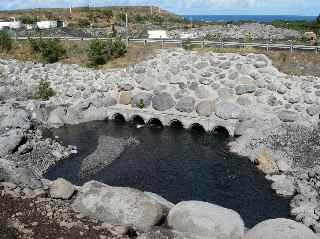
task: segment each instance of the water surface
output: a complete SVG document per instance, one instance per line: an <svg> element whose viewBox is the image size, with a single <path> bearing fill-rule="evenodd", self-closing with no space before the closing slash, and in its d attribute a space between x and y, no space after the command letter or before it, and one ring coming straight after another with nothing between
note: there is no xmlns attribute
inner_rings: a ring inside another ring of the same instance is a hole
<svg viewBox="0 0 320 239"><path fill-rule="evenodd" d="M276 196L265 177L249 160L230 153L227 149L228 137L222 134L211 135L197 131L189 131L182 129L174 129L166 128L158 129L145 127L138 129L133 125L110 121L108 122L93 122L76 126L65 127L51 131L53 135L59 136L65 144L77 145L79 149L79 154L71 159L60 163L48 173L47 177L53 179L60 177L66 178L75 184L82 184L89 180L97 180L113 186L126 186L156 193L175 203L186 200L199 200L217 204L235 210L241 214L248 228L268 218L288 217L289 211L289 200ZM109 166L87 178L80 178L79 171L81 160L95 150L100 135L127 138L131 136L142 142L137 146L127 148L125 152Z"/></svg>

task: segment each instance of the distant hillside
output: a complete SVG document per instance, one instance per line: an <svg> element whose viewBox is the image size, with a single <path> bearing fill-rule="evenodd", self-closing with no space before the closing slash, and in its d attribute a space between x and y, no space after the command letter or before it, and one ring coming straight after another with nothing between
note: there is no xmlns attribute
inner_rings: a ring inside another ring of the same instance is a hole
<svg viewBox="0 0 320 239"><path fill-rule="evenodd" d="M143 6L116 6L114 7L103 7L95 8L83 7L73 8L70 13L70 9L34 9L10 11L0 11L0 19L6 19L12 17L14 17L26 24L31 24L39 20L61 20L66 21L70 24L82 27L91 25L99 27L109 26L112 24L119 25L123 25L125 21L125 15L127 12L130 23L144 24L148 23L155 24L161 24L164 22L184 22L183 18L175 14L158 8L159 7Z"/></svg>

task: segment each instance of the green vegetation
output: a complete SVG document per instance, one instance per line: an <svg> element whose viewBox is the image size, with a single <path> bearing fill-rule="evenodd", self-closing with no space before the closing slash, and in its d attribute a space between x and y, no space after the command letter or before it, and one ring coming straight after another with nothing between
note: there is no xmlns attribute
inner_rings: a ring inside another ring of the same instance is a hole
<svg viewBox="0 0 320 239"><path fill-rule="evenodd" d="M193 44L192 43L191 39L189 39L187 40L182 42L182 48L186 50L193 50L196 46Z"/></svg>
<svg viewBox="0 0 320 239"><path fill-rule="evenodd" d="M59 59L65 55L66 51L58 39L29 39L30 46L32 50L34 53L38 53L40 54L43 61L47 63L54 63L59 61Z"/></svg>
<svg viewBox="0 0 320 239"><path fill-rule="evenodd" d="M12 49L13 45L12 40L8 33L5 31L0 31L0 51L3 52L8 52Z"/></svg>
<svg viewBox="0 0 320 239"><path fill-rule="evenodd" d="M111 49L110 45L111 45L110 41L107 42L96 39L91 41L87 50L87 54L89 62L89 65L92 66L102 65L104 64L111 59Z"/></svg>
<svg viewBox="0 0 320 239"><path fill-rule="evenodd" d="M56 95L56 94L52 88L50 86L50 82L49 82L45 80L41 80L39 84L38 90L35 95L34 98L36 99L40 99L46 101L50 99L50 97L52 97Z"/></svg>
<svg viewBox="0 0 320 239"><path fill-rule="evenodd" d="M141 109L143 109L145 106L143 99L139 99L141 100L138 102L136 106Z"/></svg>
<svg viewBox="0 0 320 239"><path fill-rule="evenodd" d="M117 38L113 41L103 41L96 39L91 41L87 50L87 53L90 67L91 66L96 66L106 64L109 60L117 58L119 58L125 55L127 51L126 45L118 38Z"/></svg>
<svg viewBox="0 0 320 239"><path fill-rule="evenodd" d="M312 23L307 21L296 21L278 20L273 20L271 23L273 26L278 27L291 29L301 31L305 31L309 30Z"/></svg>

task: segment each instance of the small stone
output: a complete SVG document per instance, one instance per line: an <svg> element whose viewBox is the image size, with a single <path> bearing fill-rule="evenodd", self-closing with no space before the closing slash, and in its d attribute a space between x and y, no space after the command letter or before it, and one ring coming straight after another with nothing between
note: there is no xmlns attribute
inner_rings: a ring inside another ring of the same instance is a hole
<svg viewBox="0 0 320 239"><path fill-rule="evenodd" d="M50 185L50 196L53 198L60 199L64 199L66 200L71 198L75 191L75 188L71 183L64 179L60 178L56 180Z"/></svg>

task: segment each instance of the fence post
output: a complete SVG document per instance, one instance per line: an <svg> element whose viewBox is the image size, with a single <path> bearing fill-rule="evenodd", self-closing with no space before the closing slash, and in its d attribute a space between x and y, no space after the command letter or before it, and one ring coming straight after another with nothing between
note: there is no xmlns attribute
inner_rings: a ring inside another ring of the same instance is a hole
<svg viewBox="0 0 320 239"><path fill-rule="evenodd" d="M205 48L205 40L203 40L202 43L202 48Z"/></svg>
<svg viewBox="0 0 320 239"><path fill-rule="evenodd" d="M267 52L269 52L269 41L267 44Z"/></svg>
<svg viewBox="0 0 320 239"><path fill-rule="evenodd" d="M290 54L294 53L293 52L293 44L291 42L290 47Z"/></svg>
<svg viewBox="0 0 320 239"><path fill-rule="evenodd" d="M128 38L127 36L126 41L127 49L129 46L129 36Z"/></svg>
<svg viewBox="0 0 320 239"><path fill-rule="evenodd" d="M145 38L144 42L144 46L145 48L147 44L147 40Z"/></svg>
<svg viewBox="0 0 320 239"><path fill-rule="evenodd" d="M162 50L164 47L164 40L162 40Z"/></svg>
<svg viewBox="0 0 320 239"><path fill-rule="evenodd" d="M318 54L318 46L316 46L315 49L315 54Z"/></svg>

